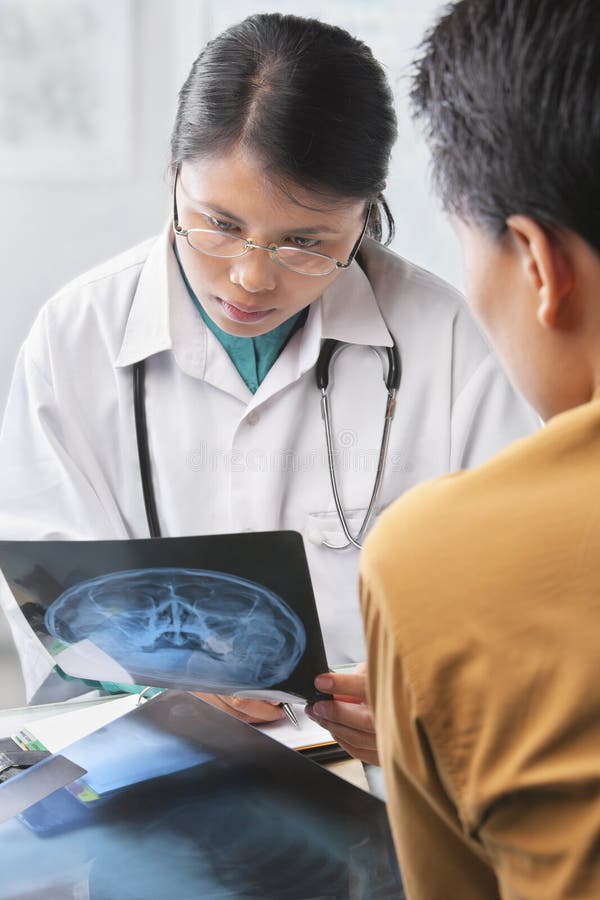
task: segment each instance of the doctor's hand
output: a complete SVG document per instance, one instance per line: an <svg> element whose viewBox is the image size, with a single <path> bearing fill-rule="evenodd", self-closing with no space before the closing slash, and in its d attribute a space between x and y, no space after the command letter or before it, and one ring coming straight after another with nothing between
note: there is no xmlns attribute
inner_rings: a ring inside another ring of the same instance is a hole
<svg viewBox="0 0 600 900"><path fill-rule="evenodd" d="M252 724L261 724L282 718L285 714L278 704L268 701L221 695L192 692L196 696L206 701L212 705L231 714L242 721Z"/></svg>
<svg viewBox="0 0 600 900"><path fill-rule="evenodd" d="M372 714L367 702L366 691L366 663L360 663L352 673L327 673L316 677L315 682L317 689L334 695L334 700L319 700L316 704L307 706L306 713L316 722L329 731L342 748L352 756L366 763L379 765L375 731Z"/></svg>

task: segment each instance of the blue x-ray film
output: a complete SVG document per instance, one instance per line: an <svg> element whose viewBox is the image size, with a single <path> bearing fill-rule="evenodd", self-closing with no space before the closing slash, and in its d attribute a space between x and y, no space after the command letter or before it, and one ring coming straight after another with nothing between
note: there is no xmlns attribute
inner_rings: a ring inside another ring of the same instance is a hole
<svg viewBox="0 0 600 900"><path fill-rule="evenodd" d="M306 634L302 621L277 594L255 582L220 572L179 568L152 568L117 572L82 582L62 593L46 611L45 625L51 634L71 644L88 640L115 660L139 682L219 692L269 688L286 680L295 669L306 649ZM94 669L88 676L102 679L102 673Z"/></svg>

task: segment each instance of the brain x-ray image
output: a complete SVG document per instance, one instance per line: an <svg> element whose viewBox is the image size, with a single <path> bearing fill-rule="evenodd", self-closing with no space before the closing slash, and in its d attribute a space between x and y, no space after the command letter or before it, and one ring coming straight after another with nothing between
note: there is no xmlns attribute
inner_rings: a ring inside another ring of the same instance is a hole
<svg viewBox="0 0 600 900"><path fill-rule="evenodd" d="M47 609L44 622L50 634L71 644L87 640L113 658L141 683L179 682L182 687L191 681L208 691L265 689L285 681L295 669L306 648L306 633L302 622L278 594L251 580L216 571L181 568L149 568L114 572L81 582L63 592Z"/></svg>
<svg viewBox="0 0 600 900"><path fill-rule="evenodd" d="M50 691L61 690L67 679L82 679L113 691L142 685L210 693L256 696L276 702L304 700L312 703L325 696L315 688L315 676L329 669L302 535L293 531L265 531L148 539L114 540L0 541L0 567L15 600L36 635L55 662Z"/></svg>

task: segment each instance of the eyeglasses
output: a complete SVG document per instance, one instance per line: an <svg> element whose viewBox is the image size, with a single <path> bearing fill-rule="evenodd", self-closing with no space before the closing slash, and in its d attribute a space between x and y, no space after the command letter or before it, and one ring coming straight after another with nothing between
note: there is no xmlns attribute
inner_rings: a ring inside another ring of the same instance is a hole
<svg viewBox="0 0 600 900"><path fill-rule="evenodd" d="M276 262L284 268L299 274L311 276L326 276L338 269L347 269L355 258L366 231L373 204L369 203L364 222L359 236L346 262L341 262L333 257L312 250L286 245L279 246L274 243L267 246L259 245L252 240L239 237L212 228L201 228L185 229L179 223L176 197L179 167L176 167L173 191L173 224L174 232L177 237L184 237L191 248L196 251L209 256L226 259L239 258L256 249L267 251Z"/></svg>

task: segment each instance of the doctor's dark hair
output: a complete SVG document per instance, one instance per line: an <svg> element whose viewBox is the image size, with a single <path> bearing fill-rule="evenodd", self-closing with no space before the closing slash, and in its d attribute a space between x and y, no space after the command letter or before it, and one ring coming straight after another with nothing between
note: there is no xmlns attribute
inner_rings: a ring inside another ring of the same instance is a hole
<svg viewBox="0 0 600 900"><path fill-rule="evenodd" d="M450 7L426 37L415 69L411 95L416 118L423 121L433 157L434 180L447 209L464 220L478 224L497 236L503 234L507 218L516 213L528 216L550 231L562 228L576 232L600 253L600 0L461 0Z"/></svg>
<svg viewBox="0 0 600 900"><path fill-rule="evenodd" d="M269 177L281 182L290 181L332 200L362 199L373 202L368 234L382 241L383 219L387 227L387 243L393 238L394 221L383 195L391 151L397 132L393 96L383 70L367 46L342 29L316 20L277 13L252 15L219 35L202 50L181 90L171 142L171 167L238 147L247 148L261 160Z"/></svg>

